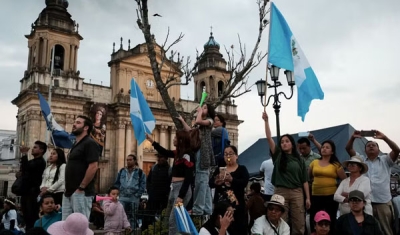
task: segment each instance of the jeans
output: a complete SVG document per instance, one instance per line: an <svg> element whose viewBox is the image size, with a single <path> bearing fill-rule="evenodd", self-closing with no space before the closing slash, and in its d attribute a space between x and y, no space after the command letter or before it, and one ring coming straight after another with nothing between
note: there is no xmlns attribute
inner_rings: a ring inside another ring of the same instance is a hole
<svg viewBox="0 0 400 235"><path fill-rule="evenodd" d="M129 222L130 222L131 228L134 229L136 228L136 223L135 219L137 219L135 215L136 211L137 213L139 202L139 198L136 198L132 197L128 199L128 198L121 197L120 196L119 201L123 206Z"/></svg>
<svg viewBox="0 0 400 235"><path fill-rule="evenodd" d="M85 196L85 192L79 193L74 192L70 197L63 196L62 207L62 220L65 221L68 216L73 213L80 213L87 217L88 221L89 219L93 200L94 196Z"/></svg>
<svg viewBox="0 0 400 235"><path fill-rule="evenodd" d="M211 190L209 186L209 175L210 173L208 169L203 171L200 167L200 152L199 150L196 154L196 171L195 178L194 201L193 208L192 210L194 215L211 215L212 213L212 203Z"/></svg>

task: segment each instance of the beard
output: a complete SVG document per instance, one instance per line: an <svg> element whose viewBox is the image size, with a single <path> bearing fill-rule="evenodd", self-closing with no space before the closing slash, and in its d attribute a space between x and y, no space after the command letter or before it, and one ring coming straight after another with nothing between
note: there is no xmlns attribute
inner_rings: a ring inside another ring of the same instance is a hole
<svg viewBox="0 0 400 235"><path fill-rule="evenodd" d="M83 127L81 128L76 128L74 131L73 129L71 133L74 134L72 135L78 136L82 134L84 130Z"/></svg>

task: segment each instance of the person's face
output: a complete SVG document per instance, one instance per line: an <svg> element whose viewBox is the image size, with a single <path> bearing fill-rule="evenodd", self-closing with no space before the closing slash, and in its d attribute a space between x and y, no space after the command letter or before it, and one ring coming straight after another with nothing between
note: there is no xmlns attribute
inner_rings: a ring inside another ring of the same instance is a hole
<svg viewBox="0 0 400 235"><path fill-rule="evenodd" d="M317 235L325 235L329 234L330 228L330 222L326 220L322 220L315 224L316 234Z"/></svg>
<svg viewBox="0 0 400 235"><path fill-rule="evenodd" d="M117 198L119 195L119 190L115 189L113 191L112 189L109 195L110 197Z"/></svg>
<svg viewBox="0 0 400 235"><path fill-rule="evenodd" d="M282 151L287 152L285 153L290 153L292 151L292 147L293 147L291 142L287 136L284 136L281 140L281 147Z"/></svg>
<svg viewBox="0 0 400 235"><path fill-rule="evenodd" d="M96 112L96 116L95 117L96 121L100 121L102 118L103 114L100 110Z"/></svg>
<svg viewBox="0 0 400 235"><path fill-rule="evenodd" d="M135 166L135 161L132 156L128 156L126 160L127 161L127 165L128 167L132 167Z"/></svg>
<svg viewBox="0 0 400 235"><path fill-rule="evenodd" d="M376 157L379 153L379 148L377 144L378 143L372 142L368 142L368 143L365 147L365 152L369 155L376 155Z"/></svg>
<svg viewBox="0 0 400 235"><path fill-rule="evenodd" d="M178 137L174 136L173 143L173 144L176 148L177 144L177 138Z"/></svg>
<svg viewBox="0 0 400 235"><path fill-rule="evenodd" d="M3 203L4 210L5 209L9 209L9 205L7 203Z"/></svg>
<svg viewBox="0 0 400 235"><path fill-rule="evenodd" d="M202 107L202 116L207 116L208 112L208 109L206 104L205 103Z"/></svg>
<svg viewBox="0 0 400 235"><path fill-rule="evenodd" d="M270 221L279 221L281 217L283 212L281 207L277 205L269 204L267 208L267 216Z"/></svg>
<svg viewBox="0 0 400 235"><path fill-rule="evenodd" d="M40 149L39 145L35 144L32 149L31 152L32 155L34 156L38 156L43 154L43 150Z"/></svg>
<svg viewBox="0 0 400 235"><path fill-rule="evenodd" d="M361 200L357 198L350 198L349 201L351 211L356 212L361 212L363 209L365 205L364 201Z"/></svg>
<svg viewBox="0 0 400 235"><path fill-rule="evenodd" d="M215 116L214 121L214 126L215 128L223 126L223 124L219 118L217 117L219 116Z"/></svg>
<svg viewBox="0 0 400 235"><path fill-rule="evenodd" d="M324 143L321 147L321 155L324 156L331 156L333 153L332 146L328 143Z"/></svg>
<svg viewBox="0 0 400 235"><path fill-rule="evenodd" d="M164 157L158 157L157 162L157 164L164 165L167 163L167 159Z"/></svg>
<svg viewBox="0 0 400 235"><path fill-rule="evenodd" d="M226 149L225 147L224 154L224 159L228 166L229 165L235 163L236 163L237 159L237 156L233 149L231 147L227 147Z"/></svg>
<svg viewBox="0 0 400 235"><path fill-rule="evenodd" d="M49 197L44 199L42 205L41 203L41 208L43 212L43 213L47 214L45 213L50 213L54 211L55 210L55 206L54 199L51 197Z"/></svg>
<svg viewBox="0 0 400 235"><path fill-rule="evenodd" d="M361 165L360 165L357 163L353 162L349 162L347 166L348 171L352 173L357 172L361 172L362 168Z"/></svg>
<svg viewBox="0 0 400 235"><path fill-rule="evenodd" d="M72 129L72 135L73 133L76 137L77 136L81 135L84 131L85 129L87 132L88 127L86 126L84 126L84 119L80 118L77 118L74 123Z"/></svg>
<svg viewBox="0 0 400 235"><path fill-rule="evenodd" d="M310 152L311 151L311 147L306 144L308 143L302 143L297 145L298 149L298 150L302 156L308 156L308 155Z"/></svg>
<svg viewBox="0 0 400 235"><path fill-rule="evenodd" d="M56 151L54 150L52 150L50 155L48 161L50 164L56 163L58 159L58 155Z"/></svg>

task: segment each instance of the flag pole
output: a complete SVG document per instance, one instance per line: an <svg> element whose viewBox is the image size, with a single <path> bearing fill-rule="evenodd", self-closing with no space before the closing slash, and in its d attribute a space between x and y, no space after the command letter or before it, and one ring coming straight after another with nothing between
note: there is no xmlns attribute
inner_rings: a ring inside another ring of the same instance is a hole
<svg viewBox="0 0 400 235"><path fill-rule="evenodd" d="M272 1L270 1L270 15L269 26L268 43L267 45L268 51L266 58L267 60L266 79L266 86L264 98L264 104L268 104L267 103L267 89L268 87L267 88L268 81L267 83L268 77L268 65L269 67L268 63L269 51L270 42L271 26L272 12L271 8L272 6ZM266 112L266 105L264 107L264 112Z"/></svg>
<svg viewBox="0 0 400 235"><path fill-rule="evenodd" d="M54 63L55 51L55 47L54 45L52 49L51 62L50 80L48 95L48 104L51 111L51 107L52 91L53 75L54 67ZM49 131L50 130L46 129L45 142L47 146L49 142ZM52 136L51 134L51 138L53 138ZM54 144L54 139L53 142ZM50 121L52 121L51 119Z"/></svg>

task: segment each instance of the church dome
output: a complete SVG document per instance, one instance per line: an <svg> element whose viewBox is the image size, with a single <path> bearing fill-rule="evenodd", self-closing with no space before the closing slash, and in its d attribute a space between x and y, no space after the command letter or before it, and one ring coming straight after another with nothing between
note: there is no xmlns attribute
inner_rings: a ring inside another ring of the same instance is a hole
<svg viewBox="0 0 400 235"><path fill-rule="evenodd" d="M216 42L213 36L213 34L211 31L209 39L204 45L204 47L205 49L209 47L215 47L220 48L220 46L218 42Z"/></svg>

